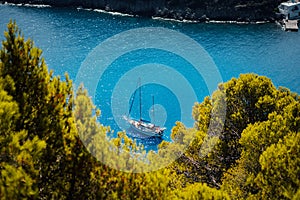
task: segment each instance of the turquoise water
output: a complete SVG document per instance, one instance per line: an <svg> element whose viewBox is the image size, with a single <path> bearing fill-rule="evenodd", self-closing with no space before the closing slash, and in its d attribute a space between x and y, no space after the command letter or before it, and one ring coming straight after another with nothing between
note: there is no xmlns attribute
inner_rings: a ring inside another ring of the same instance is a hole
<svg viewBox="0 0 300 200"><path fill-rule="evenodd" d="M74 81L81 66L90 52L102 42L115 35L134 28L153 27L162 27L178 31L197 41L211 57L216 65L222 79L226 81L243 73L252 72L270 77L275 85L287 87L300 94L300 32L284 32L277 24L193 24L163 21L141 18L124 17L91 11L73 9L53 8L36 8L0 5L0 30L5 30L9 19L15 19L26 37L33 39L36 45L43 50L43 55L50 69L54 69L54 74L63 76L66 71ZM195 92L197 100L201 101L206 96L210 94L205 78L198 74L188 61L177 55L160 49L140 49L122 55L107 67L100 80L96 84L96 92L92 97L96 105L101 109L102 113L100 120L104 125L109 125L116 130L120 130L120 126L116 122L116 116L113 116L112 103L114 88L124 74L137 66L144 65L148 63L158 63L172 68L187 80ZM152 112L152 100L151 96L155 96L155 120L162 125L166 126L167 130L163 139L170 140L170 131L175 122L184 118L186 126L192 126L193 122L191 118L192 105L188 105L190 110L180 110L181 100L176 93L166 86L151 83L142 85L143 97L143 116L147 119L153 119ZM138 117L138 105L136 100L132 115ZM155 148L156 140L149 140L148 148ZM125 103L120 100L120 104L114 104L116 112L121 111L118 106ZM136 85L138 77L134 77L130 84ZM175 87L182 87L181 83L174 80ZM172 78L164 71L166 80ZM90 80L86 79L87 86ZM128 100L125 104L130 104Z"/></svg>

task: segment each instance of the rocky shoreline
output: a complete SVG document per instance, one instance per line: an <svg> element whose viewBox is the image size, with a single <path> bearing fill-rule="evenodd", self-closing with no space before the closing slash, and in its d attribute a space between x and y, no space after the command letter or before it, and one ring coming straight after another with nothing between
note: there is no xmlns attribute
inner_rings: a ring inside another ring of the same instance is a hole
<svg viewBox="0 0 300 200"><path fill-rule="evenodd" d="M64 0L60 1L54 0L8 0L4 1L0 1L0 3L28 4L47 5L54 7L79 7L84 8L99 9L110 12L118 12L126 14L157 18L171 19L179 21L202 22L214 21L221 22L237 22L249 23L273 21L278 19L276 12L277 6L284 0L250 0L246 2L242 0L189 0L191 1L183 0L130 0L126 1L116 0L87 0L83 1L77 0Z"/></svg>

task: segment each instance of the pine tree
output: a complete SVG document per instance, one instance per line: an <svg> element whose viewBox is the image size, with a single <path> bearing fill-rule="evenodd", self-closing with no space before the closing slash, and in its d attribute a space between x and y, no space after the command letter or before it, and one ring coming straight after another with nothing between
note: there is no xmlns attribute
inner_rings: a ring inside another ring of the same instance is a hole
<svg viewBox="0 0 300 200"><path fill-rule="evenodd" d="M256 196L265 199L292 199L299 193L300 183L299 177L300 175L300 133L290 133L277 143L272 145L266 149L261 156L259 160L262 170L257 176L255 180L260 190Z"/></svg>
<svg viewBox="0 0 300 200"><path fill-rule="evenodd" d="M0 198L3 199L36 198L38 195L38 187L37 185L38 169L36 165L41 156L42 150L45 149L46 143L38 138L37 136L32 139L28 139L28 134L26 130L16 131L16 122L19 117L18 104L3 89L2 83L3 79L1 78L0 85L0 194Z"/></svg>
<svg viewBox="0 0 300 200"><path fill-rule="evenodd" d="M0 54L1 64L0 73L2 77L11 82L11 84L5 84L4 88L16 103L19 112L19 116L15 121L15 131L26 132L24 140L38 138L46 142L46 147L42 152L41 156L35 164L35 166L39 171L38 177L35 181L38 185L39 198L58 198L63 199L79 197L83 192L87 193L85 189L87 184L82 184L83 179L76 179L82 167L81 163L87 164L91 158L88 156L80 156L86 151L81 143L76 130L75 121L73 114L73 94L72 83L66 74L65 81L61 81L59 77L52 77L52 72L49 73L43 58L41 57L42 51L36 47L29 38L26 42L15 22L11 22L7 25L8 29L5 33L6 40L2 42L1 56Z"/></svg>
<svg viewBox="0 0 300 200"><path fill-rule="evenodd" d="M253 124L249 124L247 128L242 133L239 141L242 151L241 156L237 161L236 165L232 166L224 175L223 180L223 188L229 192L230 190L231 197L237 199L244 198L248 198L256 195L256 198L261 198L262 192L256 181L258 174L262 174L262 165L260 161L261 157L270 146L276 144L292 132L299 132L300 128L299 124L300 114L299 110L300 106L297 95L290 92L286 89L280 88L276 92L276 97L270 100L276 102L275 111L269 114L267 121L259 122ZM276 162L280 162L278 159Z"/></svg>

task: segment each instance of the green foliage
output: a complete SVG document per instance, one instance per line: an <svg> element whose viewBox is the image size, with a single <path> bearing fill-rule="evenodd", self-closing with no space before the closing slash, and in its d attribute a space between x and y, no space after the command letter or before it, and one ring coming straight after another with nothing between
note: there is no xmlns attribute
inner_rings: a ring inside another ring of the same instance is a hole
<svg viewBox="0 0 300 200"><path fill-rule="evenodd" d="M300 173L300 133L291 133L286 136L276 144L273 144L264 151L260 157L259 161L261 165L261 170L257 176L255 180L260 190L258 195L265 199L276 199L274 198L283 199L293 199L300 187L300 179L299 181Z"/></svg>
<svg viewBox="0 0 300 200"><path fill-rule="evenodd" d="M203 130L201 131L207 132L210 121L210 115L212 108L212 103L209 97L205 97L204 101L201 103L195 103L194 107L192 111L192 115L195 121L195 127L199 130Z"/></svg>
<svg viewBox="0 0 300 200"><path fill-rule="evenodd" d="M123 132L117 133L115 138L108 137L114 134L109 128L102 125L98 120L100 113L93 104L86 90L81 85L74 96L72 83L67 74L64 81L48 72L47 67L41 55L42 51L36 47L30 39L26 41L14 22L9 22L0 54L0 199L227 199L231 198L236 199L299 199L300 193L300 162L299 158L300 106L299 96L284 88L276 89L268 78L252 74L243 75L220 85L211 97L206 97L202 103L195 103L192 114L195 121L194 128L187 128L182 122L176 122L171 134L172 142L162 142L157 153L151 151L146 154L145 150ZM161 163L167 167L159 170Z"/></svg>
<svg viewBox="0 0 300 200"><path fill-rule="evenodd" d="M4 88L18 103L19 107L20 115L17 125L17 130L27 129L30 133L32 132L41 133L41 127L46 123L43 118L39 117L43 113L48 92L49 82L50 77L43 59L40 58L42 51L34 46L33 42L29 39L25 41L14 21L8 24L8 30L4 33L6 40L2 42L2 48L0 54L1 63L0 68L2 77L13 81L13 87L9 86Z"/></svg>
<svg viewBox="0 0 300 200"><path fill-rule="evenodd" d="M38 177L38 170L35 164L38 162L42 152L46 145L44 141L39 140L37 136L30 140L26 131L25 130L18 132L15 131L15 123L19 116L17 103L13 101L11 96L8 95L6 91L3 90L1 82L0 85L0 167L1 171L0 176L0 199L6 199L31 198L37 197L38 191L36 178Z"/></svg>
<svg viewBox="0 0 300 200"><path fill-rule="evenodd" d="M190 185L185 188L182 190L178 191L176 199L180 199L197 200L221 200L230 199L228 195L223 191L208 187L206 184L199 183L195 183L195 184Z"/></svg>
<svg viewBox="0 0 300 200"><path fill-rule="evenodd" d="M2 148L2 145L5 144L5 141L3 141L4 138L9 136L9 135L14 129L14 123L19 116L18 106L16 102L12 101L12 97L8 95L6 91L3 90L2 85L0 80L0 103L1 101L0 108L0 122L1 140L0 144Z"/></svg>
<svg viewBox="0 0 300 200"><path fill-rule="evenodd" d="M147 171L147 164L142 162L145 153L142 148L129 138L123 132L119 132L117 138L108 138L107 133L111 132L110 131L109 127L102 126L97 120L98 115L94 116L93 113L95 107L90 99L86 90L85 91L81 85L78 90L76 95L74 112L75 114L76 124L79 135L84 145L100 162L94 162L91 171L91 175L90 179L94 185L93 191L95 191L95 198L102 199L166 199L170 191L169 184L171 180L167 177L171 173L167 170L161 170L157 172L145 173L131 173L121 172L124 171L131 170L134 172L143 170ZM95 114L100 114L96 110Z"/></svg>
<svg viewBox="0 0 300 200"><path fill-rule="evenodd" d="M6 40L2 42L0 69L0 73L3 80L9 80L3 85L6 92L11 96L16 108L20 114L13 115L18 117L13 122L14 131L24 133L21 137L21 143L27 147L15 146L29 153L32 157L32 159L21 151L18 158L29 163L32 161L31 168L39 169L36 174L28 170L23 163L21 168L5 168L10 170L17 169L21 172L25 170L22 174L27 173L28 177L32 178L35 187L32 193L28 189L28 194L38 194L40 198L57 198L64 199L79 196L84 197L83 188L87 189L86 184L82 184L82 179L77 179L76 175L83 166L76 163L89 163L86 157L80 156L85 150L82 146L78 145L79 138L78 138L74 121L72 107L73 101L72 84L66 75L66 81L61 81L59 77L52 77L51 73L49 74L47 68L41 55L42 51L34 46L33 42L30 39L25 41L14 21L8 24L8 29L5 33ZM34 148L27 145L26 140L33 141ZM12 133L7 136L12 138ZM14 146L19 143L13 142ZM25 149L30 147L34 150ZM9 151L5 153L9 156ZM17 139L11 141L19 141ZM39 156L39 159L34 158Z"/></svg>
<svg viewBox="0 0 300 200"><path fill-rule="evenodd" d="M268 114L274 111L274 102L275 94L276 90L272 83L270 79L252 74L245 74L247 75L242 75L237 79L233 78L222 86L224 88L226 95L226 104L227 108L226 113L226 121L223 132L220 138L222 142L220 148L222 151L223 157L221 163L227 170L239 157L241 148L240 150L239 140L241 136L242 131L246 128L248 124L255 124L253 123L267 120Z"/></svg>
<svg viewBox="0 0 300 200"><path fill-rule="evenodd" d="M181 131L183 126L179 123L173 128L172 133L174 145L179 145L180 142L185 141L193 134L195 140L191 140L190 146L184 154L188 159L181 158L177 160L181 167L184 174L187 174L189 182L204 182L211 186L219 188L221 184L221 178L224 172L231 167L240 156L241 148L239 140L243 131L248 125L253 123L267 120L268 114L274 111L276 107L275 105L276 89L270 80L265 77L258 76L253 74L242 75L237 79L234 78L226 83L220 84L218 90L214 92L211 98L206 97L202 103L196 103L193 109L193 117L195 121L194 129L187 130L188 134Z"/></svg>
<svg viewBox="0 0 300 200"><path fill-rule="evenodd" d="M276 89L270 80L265 77L258 76L253 74L242 75L237 79L234 78L226 83L219 85L219 89L213 94L212 98L206 97L202 103L196 103L193 109L193 116L195 120L195 125L193 129L186 129L183 124L179 123L172 129L173 142L168 145L175 151L182 145L183 141L188 141L190 145L181 155L170 168L179 174L182 180L181 185L186 187L189 183L202 182L206 183L210 186L218 188L220 187L230 194L231 198L239 199L248 198L261 198L260 193L262 189L258 186L257 177L261 170L261 165L259 161L260 156L269 146L278 142L291 132L299 132L299 106L298 95L291 93L288 89L282 88ZM226 113L225 122L223 125L222 116L222 107L225 101ZM193 135L193 140L187 139ZM217 133L221 133L219 139Z"/></svg>
<svg viewBox="0 0 300 200"><path fill-rule="evenodd" d="M281 88L276 91L276 95L274 101L276 100L276 106L275 111L269 114L267 121L257 122L255 124L251 124L243 131L239 141L242 150L241 157L237 160L237 164L232 167L224 174L223 181L223 188L226 189L232 198L250 198L259 196L262 198L261 188L258 185L256 180L259 173L261 173L262 167L259 161L262 154L272 145L276 144L284 138L284 137L292 132L299 132L299 104L297 95L291 93L285 89Z"/></svg>

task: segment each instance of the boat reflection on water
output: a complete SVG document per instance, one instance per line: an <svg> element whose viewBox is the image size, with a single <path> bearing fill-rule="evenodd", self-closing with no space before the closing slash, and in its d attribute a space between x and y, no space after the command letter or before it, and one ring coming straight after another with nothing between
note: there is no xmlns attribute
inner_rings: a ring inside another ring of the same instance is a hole
<svg viewBox="0 0 300 200"><path fill-rule="evenodd" d="M139 144L143 145L146 151L153 150L153 151L157 151L158 150L158 146L163 140L163 138L161 137L152 136L140 135L142 134L138 131L137 131L131 127L129 127L126 131L127 136L134 140Z"/></svg>

